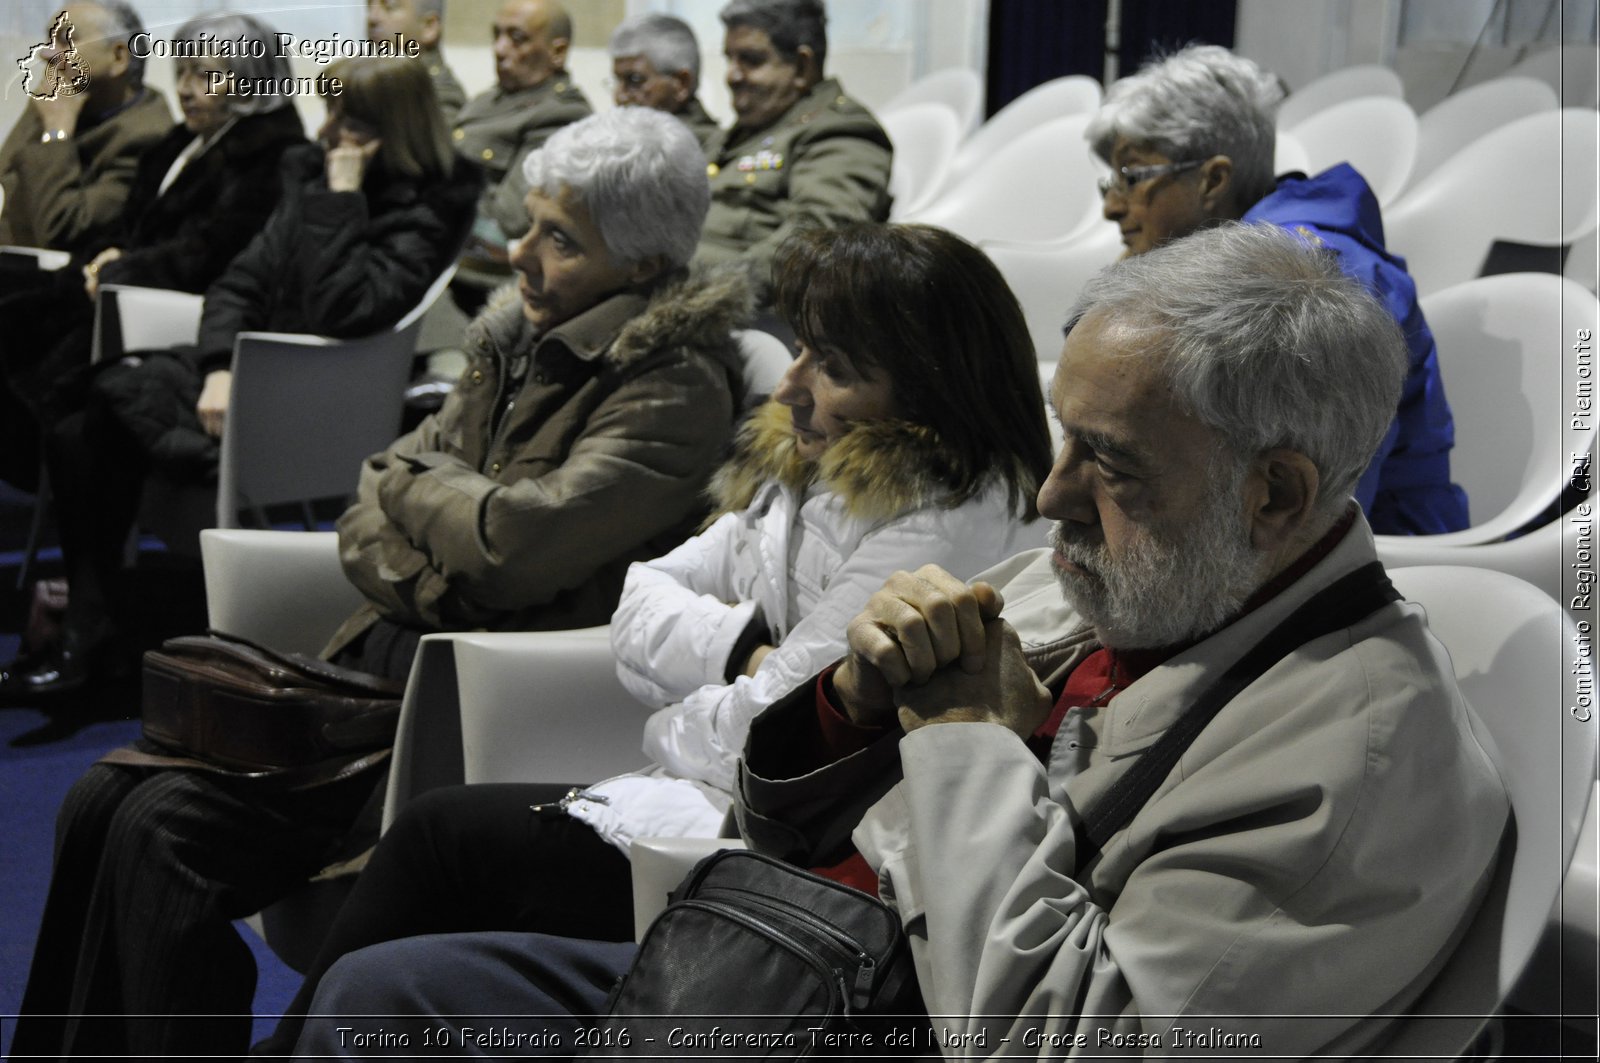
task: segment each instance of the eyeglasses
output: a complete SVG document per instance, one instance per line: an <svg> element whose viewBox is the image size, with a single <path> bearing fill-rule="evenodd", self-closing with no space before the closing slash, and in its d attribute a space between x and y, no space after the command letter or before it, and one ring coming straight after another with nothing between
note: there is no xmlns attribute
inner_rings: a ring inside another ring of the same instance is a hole
<svg viewBox="0 0 1600 1063"><path fill-rule="evenodd" d="M1126 197L1140 183L1159 176L1182 173L1197 168L1203 164L1203 160L1191 160L1180 162L1132 167L1121 167L1110 177L1100 179L1096 184L1102 199L1110 194L1113 190Z"/></svg>

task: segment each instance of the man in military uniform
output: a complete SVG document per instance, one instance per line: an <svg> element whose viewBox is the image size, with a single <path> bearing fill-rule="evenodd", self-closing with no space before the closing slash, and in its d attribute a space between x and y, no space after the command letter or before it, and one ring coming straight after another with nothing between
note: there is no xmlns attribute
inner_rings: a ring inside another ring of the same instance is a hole
<svg viewBox="0 0 1600 1063"><path fill-rule="evenodd" d="M0 217L0 243L92 253L120 218L141 156L171 129L171 113L164 98L143 84L143 60L129 52L129 38L144 29L136 12L122 0L73 2L56 13L44 29L52 37L40 54L45 70L26 86L30 94L25 108L0 149L0 184L5 208Z"/></svg>
<svg viewBox="0 0 1600 1063"><path fill-rule="evenodd" d="M692 131L704 149L721 129L698 99L700 60L698 41L688 23L668 15L649 13L625 21L613 31L608 47L613 73L613 102L618 106L632 105L645 106L673 114Z"/></svg>
<svg viewBox="0 0 1600 1063"><path fill-rule="evenodd" d="M459 113L452 135L457 151L484 167L490 182L479 205L478 218L457 274L463 286L484 292L510 278L506 243L528 231L528 217L523 204L528 190L522 174L522 160L559 128L590 115L592 107L564 69L572 33L570 16L556 0L506 0L495 17L493 32L497 86L469 100Z"/></svg>
<svg viewBox="0 0 1600 1063"><path fill-rule="evenodd" d="M466 99L465 91L444 61L441 51L444 0L367 0L367 37L374 42L387 41L403 48L407 41L416 41L420 49L418 59L425 64L446 123L453 126Z"/></svg>
<svg viewBox="0 0 1600 1063"><path fill-rule="evenodd" d="M726 78L737 119L733 127L711 142L708 153L713 199L696 260L702 262L741 261L749 265L759 288L766 289L773 252L792 231L807 225L835 226L858 220L887 220L890 202L888 188L892 151L888 136L865 107L845 94L837 80L822 78L826 50L825 11L821 0L731 0L719 14L725 26Z"/></svg>

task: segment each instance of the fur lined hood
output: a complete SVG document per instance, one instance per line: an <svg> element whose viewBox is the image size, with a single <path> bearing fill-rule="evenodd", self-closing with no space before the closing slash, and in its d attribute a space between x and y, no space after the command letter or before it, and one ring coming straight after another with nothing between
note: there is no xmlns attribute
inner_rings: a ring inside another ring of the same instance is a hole
<svg viewBox="0 0 1600 1063"><path fill-rule="evenodd" d="M752 413L737 433L734 456L716 472L708 489L715 511L708 524L721 514L746 509L764 482L775 480L799 492L817 483L840 496L849 515L865 519L883 519L916 509L958 503L955 461L934 429L900 420L881 420L858 424L828 448L818 460L808 460L798 455L790 413L782 404L770 399Z"/></svg>
<svg viewBox="0 0 1600 1063"><path fill-rule="evenodd" d="M737 351L730 338L733 331L747 326L754 312L754 300L749 281L741 270L677 270L645 295L613 297L551 330L550 336L563 338L579 357L600 355L612 366L623 370L653 352L675 346L726 352L731 364L737 362ZM501 287L492 294L485 309L469 328L469 335L479 330L494 350L504 351L525 350L530 340L516 283ZM610 343L597 352L584 342L586 334L597 330L585 327L591 315L620 312L610 309L616 299L636 299L644 303L642 311L629 305L625 323Z"/></svg>

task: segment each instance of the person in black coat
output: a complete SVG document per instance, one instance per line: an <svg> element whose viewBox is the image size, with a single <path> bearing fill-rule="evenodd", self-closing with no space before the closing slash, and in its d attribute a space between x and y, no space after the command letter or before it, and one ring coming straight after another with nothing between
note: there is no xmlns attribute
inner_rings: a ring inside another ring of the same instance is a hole
<svg viewBox="0 0 1600 1063"><path fill-rule="evenodd" d="M282 160L283 198L262 230L206 291L196 346L128 356L93 373L83 406L54 420L45 434L45 457L56 497L57 521L69 588L64 640L47 658L0 674L0 696L17 701L73 690L121 663L115 641L121 604L115 589L123 550L147 473L176 481L203 481L213 475L231 389L229 362L236 334L247 329L358 337L389 327L419 302L433 280L454 260L467 236L483 181L479 169L453 152L424 67L407 59L359 57L334 63L325 74L342 92L327 97L328 117L319 135L321 146L290 149Z"/></svg>
<svg viewBox="0 0 1600 1063"><path fill-rule="evenodd" d="M93 302L100 283L117 283L201 293L260 230L281 196L280 162L285 149L306 143L299 116L288 96L207 93L207 77L213 73L245 79L280 78L290 75L288 63L277 51L272 29L247 15L223 14L193 18L172 34L175 46L197 46L202 39L243 40L263 57L175 59L176 87L183 118L142 157L119 221L65 269L47 272L21 267L4 268L4 295L0 297L0 380L0 421L4 421L4 446L0 448L0 479L31 490L39 463L39 426L81 403L92 342Z"/></svg>

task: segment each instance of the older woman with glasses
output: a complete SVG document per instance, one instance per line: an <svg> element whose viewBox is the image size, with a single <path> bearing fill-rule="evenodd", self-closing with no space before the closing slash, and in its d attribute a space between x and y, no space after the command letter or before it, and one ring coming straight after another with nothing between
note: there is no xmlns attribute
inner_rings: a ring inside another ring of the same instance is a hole
<svg viewBox="0 0 1600 1063"><path fill-rule="evenodd" d="M1184 49L1114 84L1085 133L1094 151L1114 169L1100 185L1104 216L1119 227L1126 254L1135 255L1222 221L1268 222L1299 233L1307 241L1337 254L1343 270L1375 293L1401 325L1409 347L1409 371L1395 419L1354 492L1376 533L1429 534L1463 529L1468 523L1466 494L1450 480L1449 453L1453 444L1453 424L1443 388L1434 340L1417 302L1415 287L1402 260L1385 249L1378 203L1363 177L1346 163L1316 175L1274 175L1275 113L1282 94L1277 78L1221 47L1196 45Z"/></svg>

